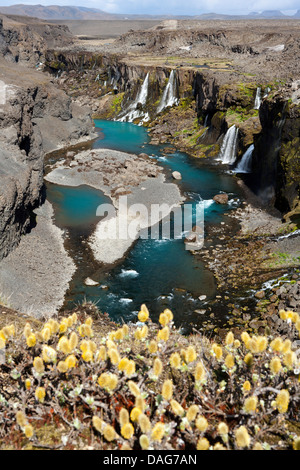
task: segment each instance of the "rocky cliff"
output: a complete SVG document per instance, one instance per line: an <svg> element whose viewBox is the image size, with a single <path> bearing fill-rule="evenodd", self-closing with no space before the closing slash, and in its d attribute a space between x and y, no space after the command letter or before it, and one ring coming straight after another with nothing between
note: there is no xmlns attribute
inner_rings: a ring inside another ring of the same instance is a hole
<svg viewBox="0 0 300 470"><path fill-rule="evenodd" d="M225 133L234 124L238 129L237 161L241 158L250 145L254 145L252 178L247 177L247 182L253 191L266 202L272 204L284 214L296 210L299 198L298 150L299 132L298 100L299 86L298 82L272 80L270 81L254 78L252 74L233 73L230 65L218 60L204 63L201 59L194 59L192 65L185 63L180 59L136 58L82 51L48 51L46 58L46 65L49 71L56 75L60 70L58 84L81 104L91 103L95 116L111 119L130 119L137 123L142 122L150 128L152 138L154 143L173 142L197 156L215 157L218 153ZM178 106L158 112L159 105L167 85L172 69L177 80L173 92L176 96ZM148 80L147 93L142 99L140 95L147 74ZM258 110L255 104L256 95L259 88L261 96L261 103Z"/></svg>

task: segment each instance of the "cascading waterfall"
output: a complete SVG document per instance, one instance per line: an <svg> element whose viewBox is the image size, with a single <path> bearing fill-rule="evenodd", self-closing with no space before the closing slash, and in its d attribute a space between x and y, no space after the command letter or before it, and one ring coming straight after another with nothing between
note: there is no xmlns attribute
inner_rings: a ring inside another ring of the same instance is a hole
<svg viewBox="0 0 300 470"><path fill-rule="evenodd" d="M136 99L127 109L124 114L118 117L117 120L121 122L132 122L136 119L143 118L143 123L150 119L148 113L144 113L142 109L145 105L147 101L148 96L149 78L149 72L147 74L140 90L137 95Z"/></svg>
<svg viewBox="0 0 300 470"><path fill-rule="evenodd" d="M228 129L228 130L225 135L221 148L218 158L223 164L233 165L235 163L236 157L237 144L238 136L238 128L234 125Z"/></svg>
<svg viewBox="0 0 300 470"><path fill-rule="evenodd" d="M252 155L254 150L254 146L253 144L249 146L249 147L244 154L236 167L233 171L236 173L251 173L252 167Z"/></svg>
<svg viewBox="0 0 300 470"><path fill-rule="evenodd" d="M261 96L261 89L262 88L258 87L256 93L255 101L254 105L254 109L258 110L260 107L262 99Z"/></svg>
<svg viewBox="0 0 300 470"><path fill-rule="evenodd" d="M171 107L178 104L179 101L176 95L176 77L175 70L172 70L169 79L168 83L165 89L164 90L162 98L159 105L157 109L158 114L159 113L168 107Z"/></svg>

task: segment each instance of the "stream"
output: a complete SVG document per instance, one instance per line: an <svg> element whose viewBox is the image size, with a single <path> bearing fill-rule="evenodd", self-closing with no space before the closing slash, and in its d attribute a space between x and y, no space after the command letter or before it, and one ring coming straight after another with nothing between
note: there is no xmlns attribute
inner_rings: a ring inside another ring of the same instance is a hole
<svg viewBox="0 0 300 470"><path fill-rule="evenodd" d="M151 313L151 318L155 321L162 309L169 308L173 311L176 326L197 325L207 301L213 299L217 292L214 277L205 267L199 256L195 256L186 250L182 239L139 239L122 260L112 266L105 266L95 262L86 240L93 231L99 219L95 216L98 205L110 201L102 192L87 186L69 187L47 183L47 198L53 204L56 224L66 232L66 247L78 267L66 296L64 307L71 307L85 300L95 302L101 312L107 312L113 320L126 322L135 321L141 304L146 303ZM181 173L182 179L176 182L187 201L196 203L203 202L205 209L205 233L209 227L226 221L225 213L238 207L240 203L241 192L234 178L225 172L217 165L207 164L182 152L176 151L168 145L150 145L147 131L144 127L125 122L96 120L95 124L100 136L93 143L93 148L108 148L136 154L145 153L156 160L164 169L167 181L173 182L172 172L176 170ZM221 191L229 194L229 205L219 205L213 201L213 197ZM86 286L84 280L88 277L100 284L96 286ZM206 300L200 300L198 296L206 296Z"/></svg>

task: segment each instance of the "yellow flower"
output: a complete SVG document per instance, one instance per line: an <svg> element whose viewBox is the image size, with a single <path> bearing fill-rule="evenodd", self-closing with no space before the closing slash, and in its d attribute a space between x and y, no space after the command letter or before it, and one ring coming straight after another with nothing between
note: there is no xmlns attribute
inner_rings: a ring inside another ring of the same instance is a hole
<svg viewBox="0 0 300 470"><path fill-rule="evenodd" d="M251 367L253 364L253 355L250 353L249 353L244 357L244 361L248 367Z"/></svg>
<svg viewBox="0 0 300 470"><path fill-rule="evenodd" d="M194 375L196 382L202 382L205 380L206 376L205 368L201 362L198 362L196 365Z"/></svg>
<svg viewBox="0 0 300 470"><path fill-rule="evenodd" d="M146 437L148 436L144 434L140 436L139 441L140 445L143 451L144 450L148 450L149 448L150 442L148 437Z"/></svg>
<svg viewBox="0 0 300 470"><path fill-rule="evenodd" d="M248 347L248 343L250 339L250 337L248 333L246 332L242 332L241 337L241 338L244 343L246 347Z"/></svg>
<svg viewBox="0 0 300 470"><path fill-rule="evenodd" d="M99 349L98 354L97 356L98 360L105 361L107 360L107 353L106 349L104 345L101 345Z"/></svg>
<svg viewBox="0 0 300 470"><path fill-rule="evenodd" d="M34 433L33 428L30 424L27 424L24 428L24 432L25 436L29 439L32 438Z"/></svg>
<svg viewBox="0 0 300 470"><path fill-rule="evenodd" d="M189 422L190 423L191 423L195 420L198 413L199 409L197 405L191 405L187 411L187 412L186 416Z"/></svg>
<svg viewBox="0 0 300 470"><path fill-rule="evenodd" d="M139 415L143 413L142 412L139 408L135 407L131 410L130 417L131 421L134 422L138 421Z"/></svg>
<svg viewBox="0 0 300 470"><path fill-rule="evenodd" d="M281 362L279 358L277 357L273 357L270 363L270 369L273 374L275 374L279 373L282 368Z"/></svg>
<svg viewBox="0 0 300 470"><path fill-rule="evenodd" d="M189 363L190 363L196 360L197 356L197 354L193 346L189 346L186 351L186 362Z"/></svg>
<svg viewBox="0 0 300 470"><path fill-rule="evenodd" d="M247 398L244 403L244 409L247 413L251 413L255 412L257 407L258 399L256 396L252 396L252 397Z"/></svg>
<svg viewBox="0 0 300 470"><path fill-rule="evenodd" d="M24 413L22 411L18 411L16 414L16 416L17 424L22 428L24 428L28 422L26 417Z"/></svg>
<svg viewBox="0 0 300 470"><path fill-rule="evenodd" d="M143 413L145 410L146 406L144 398L140 395L139 394L136 398L135 403L135 407L136 407L142 411Z"/></svg>
<svg viewBox="0 0 300 470"><path fill-rule="evenodd" d="M170 357L170 364L172 368L180 368L181 364L181 358L179 354L180 353L174 352Z"/></svg>
<svg viewBox="0 0 300 470"><path fill-rule="evenodd" d="M126 439L131 439L134 434L134 428L132 424L130 423L126 423L121 429L121 435Z"/></svg>
<svg viewBox="0 0 300 470"><path fill-rule="evenodd" d="M76 359L75 355L71 354L73 355L69 355L65 360L65 363L67 367L67 369L71 369L76 367L77 363L77 359Z"/></svg>
<svg viewBox="0 0 300 470"><path fill-rule="evenodd" d="M157 335L157 339L159 340L166 341L164 342L168 341L170 332L168 326L166 326L160 330L159 331Z"/></svg>
<svg viewBox="0 0 300 470"><path fill-rule="evenodd" d="M35 396L37 400L41 403L43 403L46 395L45 388L43 387L38 387L35 392Z"/></svg>
<svg viewBox="0 0 300 470"><path fill-rule="evenodd" d="M149 312L146 306L142 304L141 309L138 315L138 318L140 322L146 322L149 318Z"/></svg>
<svg viewBox="0 0 300 470"><path fill-rule="evenodd" d="M283 361L285 365L288 369L292 369L294 364L295 363L297 358L296 354L292 351L288 351L290 352L285 353Z"/></svg>
<svg viewBox="0 0 300 470"><path fill-rule="evenodd" d="M27 336L26 341L28 347L30 348L35 346L36 342L36 337L32 332L31 334Z"/></svg>
<svg viewBox="0 0 300 470"><path fill-rule="evenodd" d="M92 421L93 426L96 430L97 431L100 433L102 432L103 421L97 416L93 416Z"/></svg>
<svg viewBox="0 0 300 470"><path fill-rule="evenodd" d="M235 340L233 344L234 348L237 349L241 346L241 344L239 340Z"/></svg>
<svg viewBox="0 0 300 470"><path fill-rule="evenodd" d="M108 375L107 373L103 373L99 376L98 381L98 383L100 387L105 388L107 384L108 380Z"/></svg>
<svg viewBox="0 0 300 470"><path fill-rule="evenodd" d="M213 450L219 451L223 451L227 449L219 442L215 444L213 448Z"/></svg>
<svg viewBox="0 0 300 470"><path fill-rule="evenodd" d="M121 359L117 350L115 349L111 349L108 351L108 355L110 359L112 364L114 365L118 365Z"/></svg>
<svg viewBox="0 0 300 470"><path fill-rule="evenodd" d="M204 450L204 451L209 449L210 445L208 440L205 438L200 438L197 443L197 450Z"/></svg>
<svg viewBox="0 0 300 470"><path fill-rule="evenodd" d="M218 430L218 434L221 436L226 436L228 434L229 430L227 424L223 422L222 422L220 423L219 424L217 430Z"/></svg>
<svg viewBox="0 0 300 470"><path fill-rule="evenodd" d="M163 326L165 327L169 322L169 318L165 313L161 313L159 317L159 323Z"/></svg>
<svg viewBox="0 0 300 470"><path fill-rule="evenodd" d="M93 353L92 351L88 349L89 350L84 351L82 354L82 359L86 362L92 362L93 360Z"/></svg>
<svg viewBox="0 0 300 470"><path fill-rule="evenodd" d="M133 395L136 397L140 395L140 391L139 387L134 383L136 382L130 381L129 380L128 384L130 391L132 394Z"/></svg>
<svg viewBox="0 0 300 470"><path fill-rule="evenodd" d="M40 374L44 373L45 370L44 363L41 357L37 356L39 357L35 357L33 362L33 366L35 370L38 374Z"/></svg>
<svg viewBox="0 0 300 470"><path fill-rule="evenodd" d="M57 354L55 350L52 348L48 346L43 346L42 355L43 361L47 363L51 363L49 362L55 363L57 358Z"/></svg>
<svg viewBox="0 0 300 470"><path fill-rule="evenodd" d="M59 331L60 333L64 333L66 332L68 328L67 319L62 319L62 320L59 327Z"/></svg>
<svg viewBox="0 0 300 470"><path fill-rule="evenodd" d="M165 434L165 426L163 423L159 422L157 423L156 423L152 430L151 437L154 441L161 441L163 438Z"/></svg>
<svg viewBox="0 0 300 470"><path fill-rule="evenodd" d="M168 319L168 323L169 322L173 321L173 314L171 310L169 309L165 309L163 313L165 314L163 315L166 315Z"/></svg>
<svg viewBox="0 0 300 470"><path fill-rule="evenodd" d="M91 327L93 323L93 319L90 317L89 317L85 320L85 324Z"/></svg>
<svg viewBox="0 0 300 470"><path fill-rule="evenodd" d="M255 451L263 450L263 448L261 444L257 442L257 443L254 444L253 449Z"/></svg>
<svg viewBox="0 0 300 470"><path fill-rule="evenodd" d="M107 383L106 387L111 391L112 391L117 387L118 383L118 376L114 374L109 374Z"/></svg>
<svg viewBox="0 0 300 470"><path fill-rule="evenodd" d="M135 374L135 362L133 360L129 360L127 363L127 364L124 371L125 371L125 375L128 377L130 377Z"/></svg>
<svg viewBox="0 0 300 470"><path fill-rule="evenodd" d="M30 379L26 379L25 382L25 386L26 390L29 390L31 387L31 383Z"/></svg>
<svg viewBox="0 0 300 470"><path fill-rule="evenodd" d="M103 432L103 434L106 440L110 442L114 440L117 436L115 431L113 427L110 425L106 424L104 427Z"/></svg>
<svg viewBox="0 0 300 470"><path fill-rule="evenodd" d="M243 388L243 392L246 393L248 393L251 389L251 385L249 381L245 381L242 388Z"/></svg>
<svg viewBox="0 0 300 470"><path fill-rule="evenodd" d="M44 342L48 342L50 340L51 336L51 329L49 328L43 328L43 330L41 332L43 339Z"/></svg>
<svg viewBox="0 0 300 470"><path fill-rule="evenodd" d="M115 333L115 340L118 341L122 341L124 337L123 330L124 329L118 329Z"/></svg>
<svg viewBox="0 0 300 470"><path fill-rule="evenodd" d="M279 337L277 338L276 338L270 343L270 347L271 347L273 351L280 352L282 351L283 347L283 343L281 338Z"/></svg>
<svg viewBox="0 0 300 470"><path fill-rule="evenodd" d="M280 413L285 413L288 409L290 397L288 390L282 389L278 394L275 401L276 405L277 408Z"/></svg>
<svg viewBox="0 0 300 470"><path fill-rule="evenodd" d="M151 354L155 354L157 352L158 348L157 342L155 340L151 340L148 346L149 351Z"/></svg>
<svg viewBox="0 0 300 470"><path fill-rule="evenodd" d="M259 348L258 344L257 339L256 337L251 337L253 338L250 338L247 344L247 348L254 354L259 352Z"/></svg>
<svg viewBox="0 0 300 470"><path fill-rule="evenodd" d="M294 441L293 444L293 449L296 450L300 450L300 438L297 436Z"/></svg>
<svg viewBox="0 0 300 470"><path fill-rule="evenodd" d="M126 408L121 408L119 415L119 420L121 428L126 424L129 423L129 414Z"/></svg>
<svg viewBox="0 0 300 470"><path fill-rule="evenodd" d="M124 337L128 336L129 334L129 328L127 324L124 324L122 328Z"/></svg>
<svg viewBox="0 0 300 470"><path fill-rule="evenodd" d="M125 370L127 366L129 361L128 358L125 357L121 359L118 365L118 369L121 371L124 371Z"/></svg>
<svg viewBox="0 0 300 470"><path fill-rule="evenodd" d="M204 432L206 431L208 427L208 423L205 417L203 416L199 416L196 420L195 425L196 423L196 427L200 432Z"/></svg>
<svg viewBox="0 0 300 470"><path fill-rule="evenodd" d="M287 320L287 312L285 310L281 309L279 312L280 318L283 320Z"/></svg>
<svg viewBox="0 0 300 470"><path fill-rule="evenodd" d="M168 401L171 400L173 393L173 384L172 380L165 380L165 382L163 384L162 391L162 395L164 399Z"/></svg>
<svg viewBox="0 0 300 470"><path fill-rule="evenodd" d="M78 344L78 337L76 333L74 332L72 332L70 336L69 343L71 350L77 349L76 348Z"/></svg>
<svg viewBox="0 0 300 470"><path fill-rule="evenodd" d="M292 344L290 340L289 339L285 339L283 343L283 345L282 352L285 353L290 352Z"/></svg>
<svg viewBox="0 0 300 470"><path fill-rule="evenodd" d="M63 353L64 354L68 354L70 353L72 349L70 345L70 343L67 337L66 336L62 336L59 341L57 346L57 350Z"/></svg>
<svg viewBox="0 0 300 470"><path fill-rule="evenodd" d="M68 369L67 365L65 361L59 361L58 365L57 363L57 368L59 372L63 374L64 373L66 373Z"/></svg>
<svg viewBox="0 0 300 470"><path fill-rule="evenodd" d="M235 432L235 441L238 448L245 448L250 446L250 437L247 430L245 426L240 426Z"/></svg>
<svg viewBox="0 0 300 470"><path fill-rule="evenodd" d="M183 407L174 399L170 401L170 403L173 413L177 415L178 416L182 417L184 414L185 413Z"/></svg>
<svg viewBox="0 0 300 470"><path fill-rule="evenodd" d="M23 333L24 337L27 339L30 334L32 333L32 329L30 324L28 323L26 323L24 328ZM0 333L0 338L1 336L1 331Z"/></svg>
<svg viewBox="0 0 300 470"><path fill-rule="evenodd" d="M257 339L257 343L259 352L262 352L266 350L268 345L268 338L264 336L259 336Z"/></svg>
<svg viewBox="0 0 300 470"><path fill-rule="evenodd" d="M232 354L228 354L225 359L225 364L228 369L232 369L235 365L234 356Z"/></svg>
<svg viewBox="0 0 300 470"><path fill-rule="evenodd" d="M223 354L223 352L221 346L220 346L215 343L212 346L212 350L215 355L218 361L219 360L222 358Z"/></svg>
<svg viewBox="0 0 300 470"><path fill-rule="evenodd" d="M150 432L151 428L151 424L149 418L144 414L140 414L138 418L138 422L142 432L145 433L146 433Z"/></svg>
<svg viewBox="0 0 300 470"><path fill-rule="evenodd" d="M229 331L226 336L225 341L226 346L229 346L233 344L234 342L234 336L232 332L230 331Z"/></svg>
<svg viewBox="0 0 300 470"><path fill-rule="evenodd" d="M157 377L159 377L161 375L163 367L161 360L158 358L157 357L154 361L153 370L153 374Z"/></svg>

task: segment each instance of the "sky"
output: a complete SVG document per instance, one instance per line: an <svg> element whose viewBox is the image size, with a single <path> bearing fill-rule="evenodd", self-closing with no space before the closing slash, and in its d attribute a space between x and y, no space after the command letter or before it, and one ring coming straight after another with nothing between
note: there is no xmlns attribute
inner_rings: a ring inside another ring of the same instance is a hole
<svg viewBox="0 0 300 470"><path fill-rule="evenodd" d="M69 6L83 6L93 8L97 8L111 13L146 14L162 14L185 15L193 15L211 12L229 14L247 14L254 11L273 10L280 10L286 14L294 14L300 7L300 0L248 0L246 3L239 0L230 0L228 3L223 0L189 0L186 3L181 0L83 0L40 0L36 2L33 0L17 0L13 1L7 0L0 0L0 6L6 6L19 3L26 4L58 5Z"/></svg>

